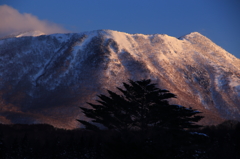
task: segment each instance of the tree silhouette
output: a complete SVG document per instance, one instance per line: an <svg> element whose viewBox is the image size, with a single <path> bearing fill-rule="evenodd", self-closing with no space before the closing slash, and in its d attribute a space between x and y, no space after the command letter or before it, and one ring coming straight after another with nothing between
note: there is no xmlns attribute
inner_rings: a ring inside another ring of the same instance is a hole
<svg viewBox="0 0 240 159"><path fill-rule="evenodd" d="M135 81L129 80L129 84L123 82L124 89L116 87L122 94L120 95L109 90L108 89L109 96L103 95L104 94L98 95L99 99L95 101L99 104L87 103L93 108L87 109L89 108L79 107L85 115L92 120L89 122L82 120L77 120L81 123L85 125L87 129L96 130L100 128L93 123L96 123L100 124L108 129L121 130L145 130L149 128L158 128L173 129L182 130L188 128L197 128L201 126L195 123L202 119L204 117L198 115L200 112L191 108L187 108L179 105L175 105L169 104L168 99L172 98L176 98L176 95L171 93L167 90L160 89L156 87L156 84L151 83L150 79L145 80Z"/></svg>

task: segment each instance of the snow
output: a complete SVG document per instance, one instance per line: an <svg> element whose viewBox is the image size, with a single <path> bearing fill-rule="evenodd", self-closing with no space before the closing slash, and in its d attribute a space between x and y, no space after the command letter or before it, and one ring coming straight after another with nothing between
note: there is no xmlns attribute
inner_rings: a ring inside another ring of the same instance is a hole
<svg viewBox="0 0 240 159"><path fill-rule="evenodd" d="M106 33L108 33L108 35L106 34L106 38L110 38L114 39L117 43L119 47L120 52L125 52L125 50L130 53L134 52L135 53L132 55L136 55L136 53L133 47L131 46L133 46L137 47L138 45L135 41L133 37L129 34L116 31L108 30Z"/></svg>
<svg viewBox="0 0 240 159"><path fill-rule="evenodd" d="M94 32L90 32L84 40L77 43L74 47L72 52L73 56L73 60L72 58L71 63L70 65L72 66L76 61L76 57L79 56L80 56L81 61L77 61L80 63L84 61L88 55L86 53L88 52L84 52L84 51L80 53L80 51L84 50L85 46L90 42L92 38L98 35L97 32L98 31L92 31Z"/></svg>
<svg viewBox="0 0 240 159"><path fill-rule="evenodd" d="M175 52L175 51L179 52L183 52L184 48L183 50L183 46L184 42L174 37L173 37L166 35L165 34L164 38L168 46L169 51L171 52ZM179 54L171 54L174 56L179 56Z"/></svg>
<svg viewBox="0 0 240 159"><path fill-rule="evenodd" d="M240 79L235 76L232 76L231 80L229 85L232 87L239 87L240 85Z"/></svg>
<svg viewBox="0 0 240 159"><path fill-rule="evenodd" d="M38 73L36 74L31 78L33 78L32 81L35 82L36 82L37 79L44 73L45 67L43 67L39 70L41 71L36 72ZM49 63L50 59L49 59L44 66L46 66L47 63Z"/></svg>
<svg viewBox="0 0 240 159"><path fill-rule="evenodd" d="M226 81L222 75L217 75L215 79L215 83L217 87L218 86L217 88L219 89L220 88L226 83Z"/></svg>
<svg viewBox="0 0 240 159"><path fill-rule="evenodd" d="M34 31L36 30L33 31L29 31L21 33L14 37L20 38L19 37L27 36L31 36L36 37L37 36L44 35L46 34L40 31Z"/></svg>
<svg viewBox="0 0 240 159"><path fill-rule="evenodd" d="M229 84L235 91L238 95L239 98L240 96L240 78L235 77L237 76L232 76L230 79L230 84Z"/></svg>

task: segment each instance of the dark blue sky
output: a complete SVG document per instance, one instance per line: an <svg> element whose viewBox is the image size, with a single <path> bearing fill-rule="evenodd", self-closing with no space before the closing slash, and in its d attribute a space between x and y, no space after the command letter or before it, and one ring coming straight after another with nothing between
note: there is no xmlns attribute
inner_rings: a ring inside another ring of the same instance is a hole
<svg viewBox="0 0 240 159"><path fill-rule="evenodd" d="M240 0L20 0L1 0L0 5L5 4L19 11L21 14L28 13L35 16L40 20L46 20L60 25L66 29L73 32L92 31L90 30L107 29L116 30L129 33L156 34L154 33L167 34L175 37L179 37L188 33L197 31L209 38L218 45L237 57L240 58Z"/></svg>

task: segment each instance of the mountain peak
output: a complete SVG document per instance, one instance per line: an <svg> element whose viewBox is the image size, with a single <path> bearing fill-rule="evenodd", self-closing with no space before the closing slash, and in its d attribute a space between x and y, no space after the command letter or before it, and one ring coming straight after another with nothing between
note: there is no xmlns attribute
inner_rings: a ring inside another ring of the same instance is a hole
<svg viewBox="0 0 240 159"><path fill-rule="evenodd" d="M179 39L181 40L186 39L198 37L203 37L207 38L205 36L198 32L192 32L190 33L185 35L178 38Z"/></svg>
<svg viewBox="0 0 240 159"><path fill-rule="evenodd" d="M187 35L190 35L195 36L193 35L197 36L196 35L204 36L198 32L192 32Z"/></svg>

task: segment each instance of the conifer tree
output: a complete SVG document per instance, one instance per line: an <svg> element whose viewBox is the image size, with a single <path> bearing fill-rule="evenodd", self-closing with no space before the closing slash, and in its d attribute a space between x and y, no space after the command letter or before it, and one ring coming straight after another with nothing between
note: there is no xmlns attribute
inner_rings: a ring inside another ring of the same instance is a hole
<svg viewBox="0 0 240 159"><path fill-rule="evenodd" d="M88 108L80 107L82 111L88 118L93 119L89 122L82 120L77 120L81 123L85 125L87 129L97 130L98 128L94 123L100 124L109 129L120 130L145 130L149 128L160 128L175 129L182 130L188 128L196 128L201 127L195 123L204 117L198 115L200 112L191 108L187 108L179 105L175 105L169 104L168 99L173 98L177 98L175 94L171 93L167 90L160 89L156 87L156 84L151 83L150 79L145 80L135 81L129 80L129 84L123 82L124 89L116 87L121 93L121 95L118 94L109 90L108 91L108 96L102 94L97 96L100 98L96 100L98 104L88 103L92 108Z"/></svg>

